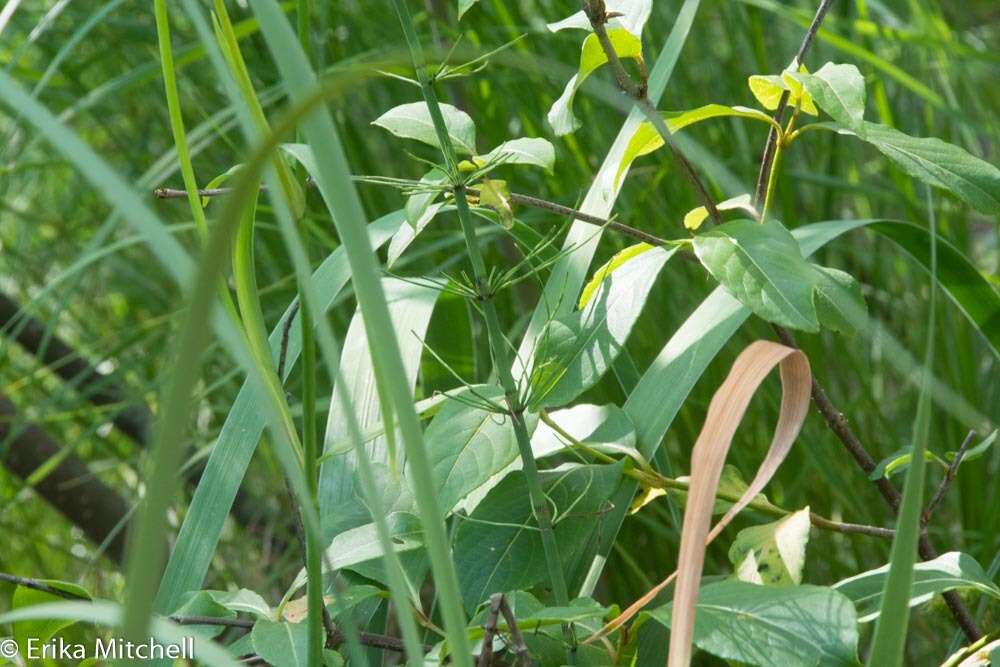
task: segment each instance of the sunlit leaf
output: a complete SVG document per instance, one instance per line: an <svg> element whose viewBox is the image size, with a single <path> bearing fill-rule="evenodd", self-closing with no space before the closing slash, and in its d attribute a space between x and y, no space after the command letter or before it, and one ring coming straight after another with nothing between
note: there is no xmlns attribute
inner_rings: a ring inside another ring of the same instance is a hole
<svg viewBox="0 0 1000 667"><path fill-rule="evenodd" d="M622 14L610 18L607 24L609 28L624 28L637 37L641 37L642 30L649 17L652 7L652 0L607 0L605 4L608 14ZM585 12L581 10L563 20L547 24L547 29L554 32L566 29L573 29L592 30L591 23Z"/></svg>
<svg viewBox="0 0 1000 667"><path fill-rule="evenodd" d="M791 75L803 85L818 106L837 121L859 132L863 130L863 118L865 106L865 80L855 65L837 64L828 62L814 73L803 73Z"/></svg>
<svg viewBox="0 0 1000 667"><path fill-rule="evenodd" d="M743 194L728 199L716 204L716 208L720 211L737 210L741 210L756 218L758 214L751 201L751 195L747 194ZM690 230L695 231L700 228L701 224L707 219L709 214L705 206L700 206L691 210L684 216L683 223L685 227Z"/></svg>
<svg viewBox="0 0 1000 667"><path fill-rule="evenodd" d="M913 607L927 601L936 594L955 589L971 589L1000 600L1000 589L983 570L979 563L969 555L959 552L949 552L929 561L914 563L909 605ZM833 588L851 599L855 603L861 624L878 619L884 584L890 566L886 565L845 579L835 584Z"/></svg>
<svg viewBox="0 0 1000 667"><path fill-rule="evenodd" d="M395 106L371 123L385 129L399 137L413 139L432 146L440 148L438 138L426 102L416 102ZM468 114L448 104L441 104L441 110L449 136L457 153L470 155L475 154L476 132L475 124Z"/></svg>
<svg viewBox="0 0 1000 667"><path fill-rule="evenodd" d="M696 609L694 642L700 649L726 660L758 666L782 665L790 667L839 666L857 665L857 621L854 608L849 599L833 589L809 585L781 587L762 586L736 581L724 581L705 585L701 589ZM671 604L650 612L650 616L669 628L671 624Z"/></svg>
<svg viewBox="0 0 1000 667"><path fill-rule="evenodd" d="M572 111L573 100L578 89L593 72L607 62L607 57L596 35L592 33L584 39L578 72L568 82L563 93L552 106L547 115L548 121L557 135L568 134L579 128L581 124ZM642 60L642 51L640 39L624 28L616 28L607 31L607 35L619 58Z"/></svg>
<svg viewBox="0 0 1000 667"><path fill-rule="evenodd" d="M737 117L755 120L773 125L774 121L769 115L756 109L738 106L729 106L718 104L710 104L686 111L666 111L661 113L669 132L674 133L688 126L706 120L722 117ZM663 138L652 122L644 121L639 125L626 148L614 179L617 184L625 170L639 157L654 152L665 144Z"/></svg>
<svg viewBox="0 0 1000 667"><path fill-rule="evenodd" d="M777 521L744 529L739 532L730 547L728 556L735 569L738 579L750 583L768 585L796 585L801 583L810 526L810 513L807 507Z"/></svg>

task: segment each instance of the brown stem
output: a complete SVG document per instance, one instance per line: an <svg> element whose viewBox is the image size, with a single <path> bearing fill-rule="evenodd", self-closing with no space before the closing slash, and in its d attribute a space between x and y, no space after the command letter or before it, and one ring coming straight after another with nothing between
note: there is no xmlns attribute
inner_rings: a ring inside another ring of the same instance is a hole
<svg viewBox="0 0 1000 667"><path fill-rule="evenodd" d="M639 108L659 132L678 166L690 183L715 224L722 224L722 219L714 202L688 160L678 150L667 127L647 95L646 71L643 64L640 72L643 80L637 82L629 75L617 54L609 38L605 27L608 17L603 0L584 0L584 10L596 35L619 87L623 92L633 98Z"/></svg>
<svg viewBox="0 0 1000 667"><path fill-rule="evenodd" d="M759 209L765 197L776 155L778 133L773 125L769 132L755 188L754 206ZM821 0L819 7L801 43L797 53L795 62L801 64L803 59L828 11L832 5L833 0ZM782 93L772 119L780 126L786 109L790 93L786 90Z"/></svg>
<svg viewBox="0 0 1000 667"><path fill-rule="evenodd" d="M814 376L812 382L812 398L817 407L831 429L866 474L870 474L877 464L853 432L842 413L836 409ZM980 637L981 633L972 615L955 591L947 591L943 596L948 607L963 632L970 641L974 641ZM894 515L898 514L901 498L900 494L888 479L883 477L874 483ZM934 560L938 555L926 532L922 530L918 543L918 553L922 561ZM793 334L783 327L775 326L775 330L782 343L791 347L797 347Z"/></svg>
<svg viewBox="0 0 1000 667"><path fill-rule="evenodd" d="M484 633L481 645L480 655L477 661L477 667L491 667L493 660L493 639L497 632L497 624L500 612L500 609L504 602L504 595L501 593L496 593L490 596L490 604L489 611L484 624Z"/></svg>
<svg viewBox="0 0 1000 667"><path fill-rule="evenodd" d="M505 597L501 602L500 610L508 626L508 630L511 636L511 643L510 648L516 657L515 662L515 667L521 666L525 667L529 667L531 663L530 655L526 644L518 626L516 619Z"/></svg>
<svg viewBox="0 0 1000 667"><path fill-rule="evenodd" d="M954 458L922 515L921 520L921 528L926 527L933 513L943 498L952 482L956 476L960 465L975 435L975 431L970 431L962 443Z"/></svg>

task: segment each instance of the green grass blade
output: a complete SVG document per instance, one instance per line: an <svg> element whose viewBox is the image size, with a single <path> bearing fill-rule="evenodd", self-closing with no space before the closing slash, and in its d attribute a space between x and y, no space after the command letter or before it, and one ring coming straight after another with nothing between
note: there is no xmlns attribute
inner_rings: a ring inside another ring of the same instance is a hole
<svg viewBox="0 0 1000 667"><path fill-rule="evenodd" d="M931 386L933 375L935 312L937 286L937 254L934 209L928 192L930 240L930 270L931 276L927 339L921 385L912 437L912 459L906 475L889 563L889 571L885 583L880 611L867 665L890 667L903 664L910 611L909 599L913 578L913 568L917 555L917 544L921 530L920 522L922 513L926 465L924 455L929 437L931 414Z"/></svg>

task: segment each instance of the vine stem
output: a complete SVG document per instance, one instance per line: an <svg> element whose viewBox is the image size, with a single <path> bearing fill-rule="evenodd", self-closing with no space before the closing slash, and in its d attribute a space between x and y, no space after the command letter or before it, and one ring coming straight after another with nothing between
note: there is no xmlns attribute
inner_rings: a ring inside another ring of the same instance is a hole
<svg viewBox="0 0 1000 667"><path fill-rule="evenodd" d="M511 369L506 340L501 327L491 288L488 284L486 266L475 235L475 229L464 187L459 186L457 161L432 81L427 75L423 52L405 0L394 0L395 5L414 64L418 80L431 117L448 170L456 186L454 192L457 213L466 243L478 294L478 301L484 317L493 362L507 403L508 413L514 429L533 514L539 528L551 586L557 604L563 606L569 603L568 590L552 525L551 513L542 486L524 418L524 410ZM570 648L571 665L575 648ZM569 626L563 626L570 637Z"/></svg>
<svg viewBox="0 0 1000 667"><path fill-rule="evenodd" d="M840 522L829 519L810 511L810 524L816 528L843 534L857 534L886 539L893 539L895 530L870 525ZM649 487L663 489L673 489L679 491L687 491L690 487L690 482L664 476L652 469L647 462L639 460L638 464L641 469L626 468L624 474ZM614 458L589 446L575 438L553 420L547 412L543 411L539 414L540 419L573 447L582 450L596 459L606 463L616 463ZM746 507L776 517L787 517L791 512L767 502L754 500ZM730 494L720 491L715 494L717 499L735 503L740 500L739 494Z"/></svg>

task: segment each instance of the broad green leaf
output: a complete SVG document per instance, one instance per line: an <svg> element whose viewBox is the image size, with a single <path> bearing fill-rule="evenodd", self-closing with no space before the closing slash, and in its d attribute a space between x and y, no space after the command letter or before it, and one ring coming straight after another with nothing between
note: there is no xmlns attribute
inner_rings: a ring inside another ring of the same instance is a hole
<svg viewBox="0 0 1000 667"><path fill-rule="evenodd" d="M653 248L650 244L640 243L628 247L618 252L609 260L598 269L584 287L579 298L577 308L583 310L607 277L616 269L635 257Z"/></svg>
<svg viewBox="0 0 1000 667"><path fill-rule="evenodd" d="M623 410L614 404L600 405L581 404L549 413L549 418L563 430L578 441L592 448L611 454L635 456L635 429ZM540 422L532 437L532 448L537 459L561 451L565 451L566 445L565 439L548 424Z"/></svg>
<svg viewBox="0 0 1000 667"><path fill-rule="evenodd" d="M767 123L780 129L769 115L759 110L740 106L729 106L718 104L710 104L684 111L666 111L660 112L671 135L684 128L702 121L722 117L740 117ZM637 127L626 148L615 177L616 185L620 180L622 175L635 159L653 152L664 145L663 137L651 122L645 120Z"/></svg>
<svg viewBox="0 0 1000 667"><path fill-rule="evenodd" d="M261 618L255 624L251 633L253 646L256 654L275 667L309 667L307 659L308 635L308 625L304 623L275 622Z"/></svg>
<svg viewBox="0 0 1000 667"><path fill-rule="evenodd" d="M503 142L483 156L477 156L473 160L484 163L502 160L502 164L509 164L532 165L540 167L552 174L555 158L555 150L551 143L545 139L524 137Z"/></svg>
<svg viewBox="0 0 1000 667"><path fill-rule="evenodd" d="M637 37L641 37L642 30L649 17L652 7L652 0L607 0L605 4L608 13L622 14L610 19L607 24L609 28L624 28ZM591 31L592 27L586 13L581 10L563 20L547 24L547 29L554 32L566 29L579 29Z"/></svg>
<svg viewBox="0 0 1000 667"><path fill-rule="evenodd" d="M416 140L440 149L437 135L426 102L416 102L395 106L371 123L385 129L397 136ZM475 154L476 132L475 124L469 115L453 106L444 103L440 104L446 127L454 148L460 154L471 155Z"/></svg>
<svg viewBox="0 0 1000 667"><path fill-rule="evenodd" d="M272 613L270 606L259 593L248 589L240 589L236 591L206 591L217 603L230 610L240 613L246 613L265 618L270 617Z"/></svg>
<svg viewBox="0 0 1000 667"><path fill-rule="evenodd" d="M515 473L504 478L473 511L469 520L459 520L453 551L466 610L473 610L493 592L531 587L547 578L540 535L535 526L524 476ZM587 563L595 545L594 540L601 531L607 501L622 480L622 464L574 466L541 472L542 483L554 515L554 530L565 569L569 574Z"/></svg>
<svg viewBox="0 0 1000 667"><path fill-rule="evenodd" d="M505 180L485 179L478 185L479 199L479 205L492 210L496 213L502 226L506 229L512 229L514 222L514 218L510 200L510 193Z"/></svg>
<svg viewBox="0 0 1000 667"><path fill-rule="evenodd" d="M867 307L859 283L850 275L840 270L813 265L819 277L815 284L814 301L819 321L822 326L839 332L852 337L867 320Z"/></svg>
<svg viewBox="0 0 1000 667"><path fill-rule="evenodd" d="M863 131L855 131L848 127L837 123L818 123L817 127L855 136L871 144L909 175L933 186L947 190L986 215L1000 213L1000 169L993 165L972 155L963 149L936 138L913 137L888 126L865 121L862 127Z"/></svg>
<svg viewBox="0 0 1000 667"><path fill-rule="evenodd" d="M442 509L448 514L469 494L479 488L518 458L518 446L512 423L509 416L477 408L458 400L449 400L435 416L424 432ZM462 393L466 399L474 400L472 392L503 405L504 395L500 387L488 386L470 389ZM537 424L537 416L528 414L526 417L530 434Z"/></svg>
<svg viewBox="0 0 1000 667"><path fill-rule="evenodd" d="M13 624L13 637L23 657L27 655L28 640L33 638L39 643L44 643L61 631L73 625L76 621L59 618L42 618L21 621ZM11 600L11 611L62 601L63 598L46 592L17 585ZM44 579L38 581L55 589L67 592L85 599L92 598L87 590L76 584L58 580Z"/></svg>
<svg viewBox="0 0 1000 667"><path fill-rule="evenodd" d="M949 552L929 561L914 564L909 606L916 606L930 599L936 594L955 589L971 589L1000 600L1000 589L990 579L976 560L962 552ZM874 620L879 616L882 594L889 566L885 565L840 581L832 587L854 601L859 617L859 622L864 623Z"/></svg>
<svg viewBox="0 0 1000 667"><path fill-rule="evenodd" d="M754 584L787 586L801 583L810 526L810 513L807 507L777 521L743 529L737 535L729 549L728 556L735 569L738 580Z"/></svg>
<svg viewBox="0 0 1000 667"><path fill-rule="evenodd" d="M588 299L583 309L552 321L541 338L532 375L532 405L539 407L561 406L567 404L599 380L623 348L626 340L643 307L657 275L675 250L651 248L627 258L606 275Z"/></svg>
<svg viewBox="0 0 1000 667"><path fill-rule="evenodd" d="M578 72L568 82L563 93L550 109L546 118L558 136L573 132L582 125L572 112L573 100L578 89L593 72L607 62L607 58L596 35L590 34L584 39ZM640 39L624 28L615 28L607 31L607 35L619 58L642 60L642 52Z"/></svg>
<svg viewBox="0 0 1000 667"><path fill-rule="evenodd" d="M797 74L791 75L803 85L818 106L837 121L858 132L863 131L863 119L865 104L865 80L855 65L828 63L812 74Z"/></svg>
<svg viewBox="0 0 1000 667"><path fill-rule="evenodd" d="M779 665L786 667L828 667L857 665L857 620L853 605L847 597L829 588L808 585L783 587L760 586L739 581L723 581L702 586L697 604L694 642L700 649L726 660L764 667ZM670 628L672 603L651 612L649 616Z"/></svg>
<svg viewBox="0 0 1000 667"><path fill-rule="evenodd" d="M742 194L724 201L716 204L716 208L721 211L736 210L743 210L754 218L759 217L757 211L753 206L751 200L751 195L747 194ZM707 210L704 206L700 206L693 209L686 214L683 221L685 228L694 231L700 228L701 224L707 219L709 214Z"/></svg>
<svg viewBox="0 0 1000 667"><path fill-rule="evenodd" d="M820 329L813 300L815 270L804 258L794 238L782 224L772 220L762 224L749 220L738 220L721 225L695 237L694 248L696 255L721 285L763 319L792 328L815 332Z"/></svg>
<svg viewBox="0 0 1000 667"><path fill-rule="evenodd" d="M352 450L344 452L333 451L337 444L351 441L346 426L346 418L340 401L334 401L329 411L324 439L324 453L335 454L322 464L319 481L320 516L325 539L330 539L340 531L367 523L370 511L363 501L358 475L356 453ZM382 283L406 376L394 379L411 387L415 384L423 349L423 339L440 292L427 286L393 278L383 278ZM340 366L341 377L362 432L383 424L382 398L378 390L378 373L371 355L369 337L360 308L352 319L342 346ZM411 510L412 497L406 484L400 484L403 467L393 460L393 444L396 432L376 437L367 447L381 489L385 496L387 509Z"/></svg>
<svg viewBox="0 0 1000 667"><path fill-rule="evenodd" d="M174 612L173 616L188 616L209 617L223 619L233 619L237 616L236 612L219 603L211 591L198 591L188 595L183 604ZM221 625L196 625L191 627L193 631L207 638L216 637L224 631L225 627Z"/></svg>

